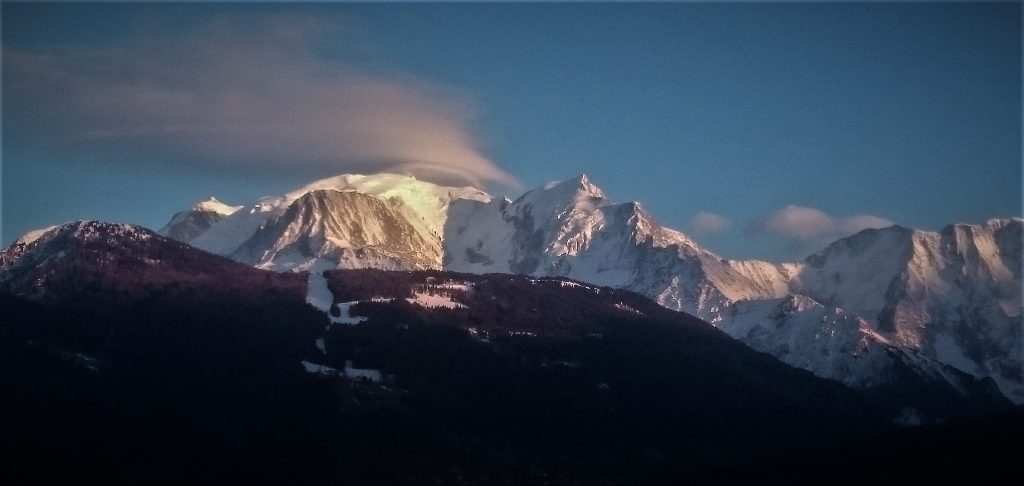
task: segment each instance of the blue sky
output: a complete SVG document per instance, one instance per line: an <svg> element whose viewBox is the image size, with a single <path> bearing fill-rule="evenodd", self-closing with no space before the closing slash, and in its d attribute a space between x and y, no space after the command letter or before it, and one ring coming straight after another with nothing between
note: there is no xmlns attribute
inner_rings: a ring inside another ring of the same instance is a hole
<svg viewBox="0 0 1024 486"><path fill-rule="evenodd" d="M159 229L174 212L210 195L235 204L286 191L318 177L390 167L445 169L474 179L498 194L510 194L584 171L616 200L640 200L665 225L691 233L704 245L728 258L800 259L837 236L890 222L926 229L1021 214L1021 13L1019 4L438 4L395 5L147 4L56 5L3 4L3 244L32 228L83 218L127 221Z"/></svg>

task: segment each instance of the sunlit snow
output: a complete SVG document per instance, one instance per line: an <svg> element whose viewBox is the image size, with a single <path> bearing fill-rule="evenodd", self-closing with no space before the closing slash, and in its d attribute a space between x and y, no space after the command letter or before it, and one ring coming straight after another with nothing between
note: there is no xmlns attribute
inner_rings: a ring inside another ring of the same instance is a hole
<svg viewBox="0 0 1024 486"><path fill-rule="evenodd" d="M407 298L406 300L411 303L420 305L429 308L446 308L451 309L462 308L466 308L466 306L460 303L454 301L449 297L445 296L428 294L429 293L417 292L414 298Z"/></svg>

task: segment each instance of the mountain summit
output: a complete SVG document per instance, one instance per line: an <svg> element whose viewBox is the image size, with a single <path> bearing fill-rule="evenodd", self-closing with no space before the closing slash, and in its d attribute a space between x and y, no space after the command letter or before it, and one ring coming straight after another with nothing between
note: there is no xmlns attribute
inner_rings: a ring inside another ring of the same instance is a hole
<svg viewBox="0 0 1024 486"><path fill-rule="evenodd" d="M441 256L440 242L432 235L424 232L403 214L403 206L392 199L381 199L353 191L321 190L310 191L297 199L281 214L273 216L249 239L231 254L232 258L258 267L273 270L313 269L321 267L338 268L422 269L435 267Z"/></svg>
<svg viewBox="0 0 1024 486"><path fill-rule="evenodd" d="M239 210L242 206L231 206L223 203L212 196L207 199L196 203L188 210L176 213L168 224L157 232L161 235L185 242L189 242L206 231L216 223L230 216Z"/></svg>
<svg viewBox="0 0 1024 486"><path fill-rule="evenodd" d="M318 180L283 195L266 197L245 205L186 241L196 247L217 254L233 257L243 262L274 270L300 270L312 268L361 268L371 266L394 269L413 268L439 268L441 264L440 240L449 205L454 201L464 199L490 201L490 195L471 187L446 187L419 180L412 176L386 173L373 175L344 175ZM381 228L391 228L391 237L385 240L379 238ZM319 196L305 197L318 192Z"/></svg>

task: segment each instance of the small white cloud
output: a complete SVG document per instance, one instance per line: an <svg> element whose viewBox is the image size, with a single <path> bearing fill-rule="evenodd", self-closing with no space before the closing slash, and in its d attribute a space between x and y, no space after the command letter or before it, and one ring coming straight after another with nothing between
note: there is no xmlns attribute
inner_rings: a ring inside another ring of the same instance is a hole
<svg viewBox="0 0 1024 486"><path fill-rule="evenodd" d="M701 211L691 218L689 225L696 235L709 235L723 232L728 229L731 224L729 219L720 215L708 212Z"/></svg>
<svg viewBox="0 0 1024 486"><path fill-rule="evenodd" d="M755 227L759 232L788 239L799 245L827 242L850 235L865 229L891 226L893 222L881 217L869 215L858 215L847 217L833 217L818 209L794 205L789 205L761 219Z"/></svg>

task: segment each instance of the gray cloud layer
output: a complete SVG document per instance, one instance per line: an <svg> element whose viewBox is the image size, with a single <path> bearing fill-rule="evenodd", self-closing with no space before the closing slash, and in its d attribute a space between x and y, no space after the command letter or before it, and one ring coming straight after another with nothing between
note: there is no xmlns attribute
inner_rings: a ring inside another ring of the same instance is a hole
<svg viewBox="0 0 1024 486"><path fill-rule="evenodd" d="M701 211L691 218L689 224L693 231L699 236L717 234L725 231L730 227L731 223L729 219L723 216L711 212Z"/></svg>
<svg viewBox="0 0 1024 486"><path fill-rule="evenodd" d="M457 91L408 76L375 73L322 55L325 42L336 33L331 25L310 17L269 17L246 23L244 29L230 19L204 24L172 39L140 37L116 46L86 49L68 46L31 50L5 49L6 87L21 107L32 110L31 119L47 127L55 140L94 147L130 147L204 157L236 166L250 164L292 164L298 167L330 167L339 170L406 170L441 178L460 178L475 184L492 183L515 186L515 179L482 154L478 141L469 129L475 115L470 103Z"/></svg>

